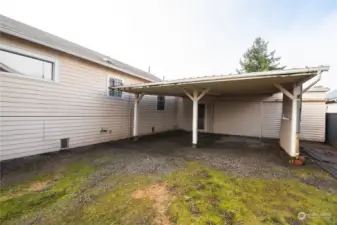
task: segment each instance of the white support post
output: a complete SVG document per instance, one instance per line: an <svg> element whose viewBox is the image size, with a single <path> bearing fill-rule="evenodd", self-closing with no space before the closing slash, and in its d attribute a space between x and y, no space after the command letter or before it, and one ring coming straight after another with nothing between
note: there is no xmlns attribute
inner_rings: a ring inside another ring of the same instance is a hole
<svg viewBox="0 0 337 225"><path fill-rule="evenodd" d="M182 89L187 96L192 100L193 104L193 108L192 123L192 145L193 147L197 147L198 141L198 104L199 100L203 97L209 92L210 88L208 88L204 90L199 94L197 90L195 88L192 95L187 91L184 89Z"/></svg>
<svg viewBox="0 0 337 225"><path fill-rule="evenodd" d="M295 85L294 84L293 93L292 105L291 124L291 156L298 157L299 155L299 135L298 130L299 116L298 117L299 110L298 103L298 98L301 92L301 86Z"/></svg>
<svg viewBox="0 0 337 225"><path fill-rule="evenodd" d="M135 94L134 107L134 113L133 130L133 136L134 140L137 140L138 132L138 120L139 122L138 115L139 117L138 113L138 109L139 103L142 98L145 95L143 94L137 94L139 93Z"/></svg>
<svg viewBox="0 0 337 225"><path fill-rule="evenodd" d="M192 128L192 145L193 147L197 147L198 139L198 129L197 125L198 121L198 93L195 89L193 92L193 111Z"/></svg>

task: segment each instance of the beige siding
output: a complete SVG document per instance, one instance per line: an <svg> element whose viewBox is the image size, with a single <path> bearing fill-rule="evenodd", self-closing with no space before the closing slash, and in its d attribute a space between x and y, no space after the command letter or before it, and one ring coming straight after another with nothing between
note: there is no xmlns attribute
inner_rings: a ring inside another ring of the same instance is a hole
<svg viewBox="0 0 337 225"><path fill-rule="evenodd" d="M219 133L235 135L250 136L255 136L259 137L261 134L261 108L259 102L247 102L239 101L233 102L227 101L229 102L219 102L215 103L214 110L214 122L213 129L214 133Z"/></svg>
<svg viewBox="0 0 337 225"><path fill-rule="evenodd" d="M157 111L157 96L144 96L140 103L139 110L139 118L140 122L139 127L139 135L148 134L152 132L152 127L154 128L154 132L160 132L165 131L170 129L174 129L177 127L176 114L176 102L174 97L165 97L165 110Z"/></svg>
<svg viewBox="0 0 337 225"><path fill-rule="evenodd" d="M262 137L269 138L279 138L280 134L280 130L282 113L282 103L280 102L262 102Z"/></svg>
<svg viewBox="0 0 337 225"><path fill-rule="evenodd" d="M280 92L271 96L263 97L259 96L246 98L228 98L203 100L207 105L207 132L258 137L271 138L280 138L282 111L282 102L283 96ZM315 92L312 91L304 93L303 98L301 130L300 139L305 140L318 141L323 142L325 138L325 92ZM179 100L178 122L180 129L191 130L192 114L192 102L186 98ZM289 126L285 124L285 127Z"/></svg>
<svg viewBox="0 0 337 225"><path fill-rule="evenodd" d="M324 142L325 140L325 134L326 106L324 102L304 102L302 105L302 116L300 126L300 133L299 138L302 140L306 140Z"/></svg>
<svg viewBox="0 0 337 225"><path fill-rule="evenodd" d="M113 140L129 137L132 129L133 97L125 93L122 99L115 98L107 96L107 75L116 76L124 79L124 84L140 83L145 81L86 61L21 40L1 35L0 43L54 58L59 61L60 82L51 82L0 75L0 107L1 125L0 136L1 160L60 150L60 138L70 138L70 147L78 147ZM139 122L139 134L151 134L153 126L155 132L173 129L176 124L176 117L175 98L167 96L165 111L156 111L156 96L144 96L140 103ZM99 133L102 128L109 131L106 133Z"/></svg>
<svg viewBox="0 0 337 225"><path fill-rule="evenodd" d="M190 99L186 98L181 98L179 99L178 108L178 128L181 129L189 131L193 130L192 129L192 102Z"/></svg>
<svg viewBox="0 0 337 225"><path fill-rule="evenodd" d="M214 128L213 126L215 125L213 124L214 118L214 105L213 103L209 103L207 104L206 105L206 130L204 131L209 132L213 132Z"/></svg>

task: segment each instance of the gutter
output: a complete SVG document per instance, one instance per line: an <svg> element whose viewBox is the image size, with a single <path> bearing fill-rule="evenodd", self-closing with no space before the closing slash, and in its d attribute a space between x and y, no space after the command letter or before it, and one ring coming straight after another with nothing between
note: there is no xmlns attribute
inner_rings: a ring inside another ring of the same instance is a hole
<svg viewBox="0 0 337 225"><path fill-rule="evenodd" d="M311 74L313 75L318 72L328 71L330 66L320 66L318 67L314 67L298 69L278 70L262 72L247 73L241 74L209 76L195 78L191 78L176 80L157 82L150 83L146 84L138 84L121 86L115 89L123 90L127 90L147 87L148 88L152 87L165 86L173 86L177 85L177 86L185 84L193 84L213 82L220 81L243 80L250 79L258 79L262 78L275 77L275 76L279 77L295 75L300 74Z"/></svg>

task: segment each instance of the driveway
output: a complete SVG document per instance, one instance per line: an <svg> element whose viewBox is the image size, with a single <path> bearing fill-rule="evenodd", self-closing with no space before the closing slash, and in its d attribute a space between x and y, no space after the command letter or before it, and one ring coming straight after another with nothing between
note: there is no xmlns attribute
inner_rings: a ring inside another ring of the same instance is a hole
<svg viewBox="0 0 337 225"><path fill-rule="evenodd" d="M100 144L93 146L2 162L2 181L0 203L1 210L0 217L4 224L172 224L251 224L261 223L268 224L286 224L299 222L297 217L299 212L320 214L317 218L306 217L308 222L330 222L336 218L337 192L337 183L335 179L309 162L305 166L297 167L289 165L287 155L278 147L278 141L210 134L199 134L200 148L191 148L191 133L179 131L143 137L136 142L124 140ZM316 211L312 212L313 207Z"/></svg>

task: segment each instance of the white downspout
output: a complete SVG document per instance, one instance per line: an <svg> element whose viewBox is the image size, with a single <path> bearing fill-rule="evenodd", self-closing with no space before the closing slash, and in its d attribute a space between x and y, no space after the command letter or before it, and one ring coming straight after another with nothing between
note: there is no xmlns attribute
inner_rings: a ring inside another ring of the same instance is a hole
<svg viewBox="0 0 337 225"><path fill-rule="evenodd" d="M301 92L299 95L301 95L306 92L312 87L316 84L321 80L321 75L323 71L319 71L317 72L318 76L317 79L303 90Z"/></svg>

